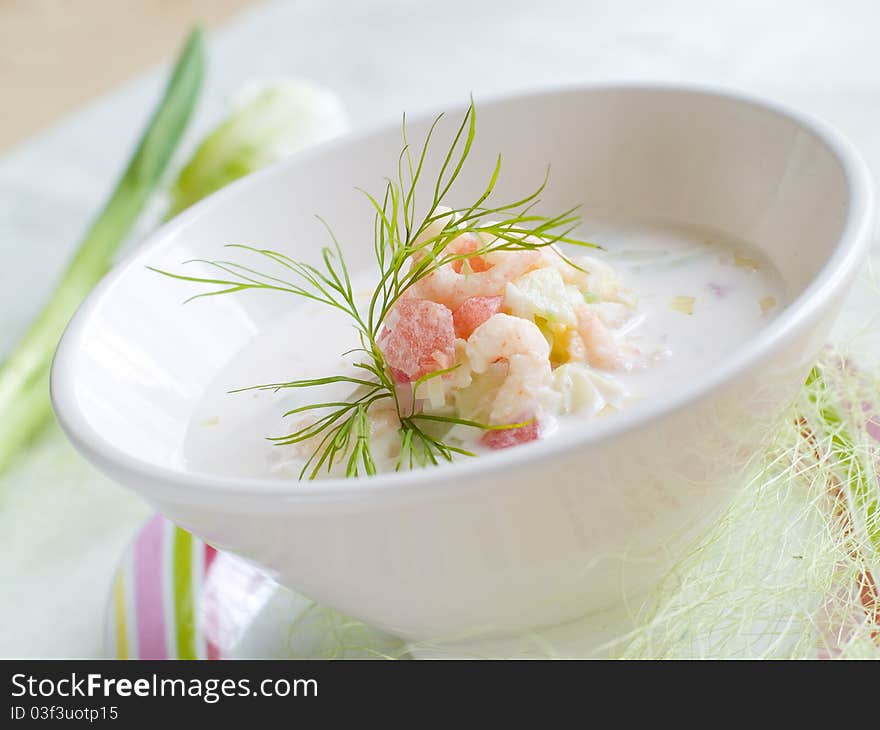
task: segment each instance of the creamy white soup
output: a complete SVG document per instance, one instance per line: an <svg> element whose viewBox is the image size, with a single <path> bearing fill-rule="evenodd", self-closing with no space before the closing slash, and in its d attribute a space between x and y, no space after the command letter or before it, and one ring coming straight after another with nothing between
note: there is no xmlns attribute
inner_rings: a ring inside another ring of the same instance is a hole
<svg viewBox="0 0 880 730"><path fill-rule="evenodd" d="M604 220L583 226L581 236L602 246L605 251L565 251L575 266L544 250L541 260L493 254L494 258L476 256L418 286L390 313L380 343L403 410L440 417L422 424L442 431L443 442L474 454L540 439L551 439L562 429L588 430L599 420L671 393L715 367L776 316L786 306L786 292L779 273L755 247L708 231L676 225ZM203 473L297 479L315 443L277 444L267 438L293 432L321 413L308 411L285 417L286 412L315 401L314 389L229 391L255 385L325 377L328 373L361 372L352 367L357 355L341 355L359 344L350 318L329 308L292 297L289 314L261 331L209 384L192 420L183 449L190 468ZM369 409L371 450L379 472L399 468L401 457L398 412L387 399ZM357 391L349 384L334 384L321 389L321 401L343 401ZM375 284L373 273L353 277L360 303L367 302ZM447 418L477 423L487 428L448 422ZM463 238L454 245L473 245Z"/></svg>

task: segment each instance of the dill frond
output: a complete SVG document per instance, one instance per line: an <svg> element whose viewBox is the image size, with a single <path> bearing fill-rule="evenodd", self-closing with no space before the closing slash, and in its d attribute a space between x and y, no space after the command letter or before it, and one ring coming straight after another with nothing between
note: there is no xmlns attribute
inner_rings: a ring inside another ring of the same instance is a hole
<svg viewBox="0 0 880 730"><path fill-rule="evenodd" d="M291 259L281 252L239 244L226 245L248 256L249 266L240 261L199 259L183 263L207 268L209 275L189 275L149 267L157 273L207 288L187 300L257 290L289 293L339 310L353 321L361 346L344 354L361 356L354 364L365 377L338 374L321 378L257 385L232 391L314 388L342 384L354 386L349 399L341 401L316 401L284 413L284 417L307 413L315 418L291 433L269 438L278 446L307 442L316 444L300 472L300 479L313 479L343 463L347 478L376 474L376 465L370 447L370 407L382 401L393 401L399 421L400 448L396 469L433 465L474 453L444 441L424 425L431 422L487 430L518 428L528 424L489 425L448 416L405 411L378 343L385 319L399 299L413 286L445 265L498 251L535 250L562 243L585 247L597 247L572 235L581 221L574 208L550 217L535 212L549 179L549 169L535 191L515 201L498 204L489 203L501 173L502 157L498 155L486 185L475 201L458 208L443 207L445 199L452 194L471 151L476 131L476 110L472 100L446 152L425 212L418 217L416 195L431 143L443 114L434 119L416 157L408 141L405 115L403 123L403 146L397 161L397 179L388 179L380 197L360 190L374 210L373 247L379 278L366 306L358 306L341 246L327 223L320 217L332 244L322 248L320 267ZM480 241L489 242L466 254L445 251L450 241L465 233L477 234ZM414 391L428 379L447 373L452 369L432 372L412 384ZM270 274L260 270L253 261L272 266Z"/></svg>

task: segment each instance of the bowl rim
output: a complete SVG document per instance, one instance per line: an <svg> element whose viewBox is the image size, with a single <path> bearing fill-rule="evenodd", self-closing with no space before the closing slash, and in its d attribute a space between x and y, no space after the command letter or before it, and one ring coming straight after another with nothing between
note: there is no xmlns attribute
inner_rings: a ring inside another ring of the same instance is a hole
<svg viewBox="0 0 880 730"><path fill-rule="evenodd" d="M402 495L413 497L436 495L436 488L447 491L470 488L480 477L497 476L521 466L537 466L587 444L592 446L649 425L686 408L730 382L796 335L833 297L859 266L868 249L872 223L873 196L870 170L853 145L831 125L811 115L748 93L719 86L659 81L560 84L491 95L479 103L484 107L514 101L539 99L560 95L615 91L708 96L754 107L787 119L818 140L832 153L843 171L848 187L848 205L843 230L831 255L803 292L779 315L730 358L668 397L656 398L581 431L574 429L548 439L440 467L388 473L355 479L337 478L300 482L274 478L225 476L160 466L122 451L93 429L79 411L73 387L72 356L91 317L100 308L110 289L140 260L199 217L213 214L228 199L276 174L335 147L351 145L389 131L393 125L387 120L304 150L245 177L211 195L159 228L120 260L86 298L67 325L53 359L50 380L51 399L60 426L79 451L100 468L118 478L123 473L142 485L145 479L177 502L198 497L239 497L313 501ZM429 110L413 117L416 124L435 117L439 112ZM443 110L450 114L464 111L464 104Z"/></svg>

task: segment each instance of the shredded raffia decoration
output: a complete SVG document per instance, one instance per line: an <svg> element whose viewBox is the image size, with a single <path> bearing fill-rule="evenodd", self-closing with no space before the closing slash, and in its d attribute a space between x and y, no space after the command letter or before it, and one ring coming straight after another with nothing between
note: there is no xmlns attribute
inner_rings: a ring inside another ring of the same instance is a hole
<svg viewBox="0 0 880 730"><path fill-rule="evenodd" d="M624 658L762 657L767 658L880 658L880 482L877 477L880 448L880 363L861 360L859 366L839 352L828 350L813 370L796 403L783 415L765 452L755 459L749 480L727 511L666 575L641 606L631 606L634 629L596 649L596 655ZM326 608L315 606L336 638L326 639L329 655L406 657L404 646L390 647L387 637ZM559 655L559 647L546 650L549 657Z"/></svg>
<svg viewBox="0 0 880 730"><path fill-rule="evenodd" d="M766 452L755 462L752 479L720 521L673 569L636 616L637 628L604 648L612 655L624 657L774 657L781 658L880 657L880 600L877 579L880 574L880 488L876 466L880 447L880 386L875 369L862 371L836 353L828 352L812 371L796 405L787 413Z"/></svg>

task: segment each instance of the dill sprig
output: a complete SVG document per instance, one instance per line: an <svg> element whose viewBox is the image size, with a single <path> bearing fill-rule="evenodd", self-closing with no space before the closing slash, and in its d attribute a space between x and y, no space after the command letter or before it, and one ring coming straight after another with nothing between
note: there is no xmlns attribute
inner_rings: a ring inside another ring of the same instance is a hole
<svg viewBox="0 0 880 730"><path fill-rule="evenodd" d="M448 264L499 251L534 250L562 244L596 247L572 234L581 221L574 208L552 217L535 212L549 178L549 167L540 185L528 196L503 204L489 204L501 171L501 157L499 153L485 189L473 203L459 208L442 207L458 180L471 151L476 131L476 114L473 99L455 133L433 185L431 198L423 214L417 215L416 189L422 178L431 143L443 114L436 117L416 155L407 140L405 115L403 122L403 147L397 161L397 177L389 178L379 198L361 189L374 210L373 250L380 278L366 305L358 305L340 244L329 225L320 217L331 243L321 249L321 266L297 261L278 251L239 244L226 246L272 267L272 275L239 261L200 259L183 262L210 267L214 276L189 275L150 268L166 276L211 287L187 300L254 290L286 292L339 310L352 320L361 345L343 354L359 356L353 364L361 378L346 374L253 386L235 391L258 390L310 389L339 384L352 386L352 394L344 401L316 401L285 412L284 417L306 414L315 417L289 434L269 438L279 446L308 442L316 444L298 476L311 479L343 462L347 478L376 474L377 468L370 447L370 408L383 401L394 406L399 420L400 451L395 468L399 469L451 461L457 455L473 456L473 452L445 442L437 427L460 425L484 430L516 428L526 424L489 425L452 416L429 414L405 408L378 343L385 319L399 299L416 284ZM476 234L483 245L466 253L447 252L448 243L465 233ZM411 385L414 394L425 381L449 373L444 369L424 376ZM556 247L552 250L574 266Z"/></svg>

